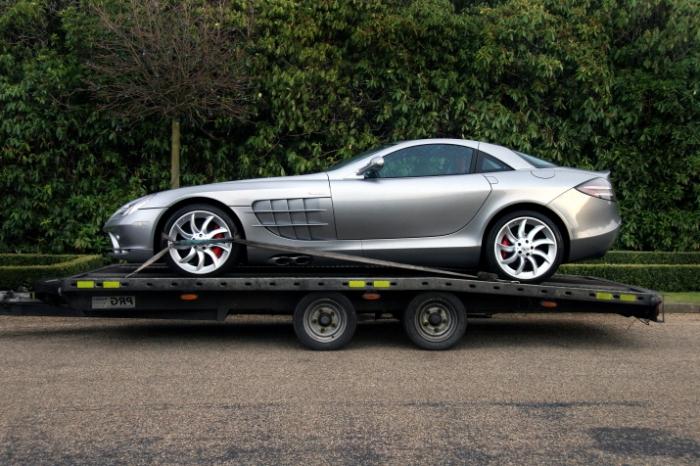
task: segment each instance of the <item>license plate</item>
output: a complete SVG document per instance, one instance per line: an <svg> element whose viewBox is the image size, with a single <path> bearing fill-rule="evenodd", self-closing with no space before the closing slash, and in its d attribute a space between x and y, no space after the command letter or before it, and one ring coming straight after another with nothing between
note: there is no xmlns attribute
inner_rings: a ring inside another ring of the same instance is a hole
<svg viewBox="0 0 700 466"><path fill-rule="evenodd" d="M92 299L92 309L127 309L135 307L135 296L94 296Z"/></svg>

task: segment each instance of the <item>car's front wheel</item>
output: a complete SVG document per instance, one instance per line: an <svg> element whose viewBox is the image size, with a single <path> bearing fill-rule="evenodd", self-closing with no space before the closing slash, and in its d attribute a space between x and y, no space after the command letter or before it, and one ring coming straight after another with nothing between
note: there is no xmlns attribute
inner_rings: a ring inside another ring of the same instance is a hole
<svg viewBox="0 0 700 466"><path fill-rule="evenodd" d="M169 216L163 230L164 235L172 241L199 240L230 239L236 237L236 225L230 215L221 209L207 204L192 204L179 209ZM240 247L230 242L223 242L214 244L192 245L173 247L166 256L169 267L180 274L190 276L210 276L219 275L230 269L237 259Z"/></svg>
<svg viewBox="0 0 700 466"><path fill-rule="evenodd" d="M491 228L486 238L485 251L489 269L506 279L515 280L525 283L537 283L545 280L555 273L563 258L563 239L558 227L550 218L538 212L523 210L509 213L500 218Z"/></svg>

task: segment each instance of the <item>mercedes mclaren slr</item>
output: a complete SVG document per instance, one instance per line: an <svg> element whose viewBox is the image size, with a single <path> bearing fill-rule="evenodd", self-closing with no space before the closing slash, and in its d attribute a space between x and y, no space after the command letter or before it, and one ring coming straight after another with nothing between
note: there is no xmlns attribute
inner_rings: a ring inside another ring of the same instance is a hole
<svg viewBox="0 0 700 466"><path fill-rule="evenodd" d="M431 139L400 142L371 149L318 174L234 181L182 188L151 194L125 204L110 217L104 228L112 243L114 256L132 262L145 261L170 241L228 239L238 237L259 243L297 248L310 254L279 253L267 248L244 247L227 241L169 249L166 259L171 269L186 276L213 276L225 273L240 264L304 265L318 262L312 251L328 251L427 266L491 271L506 279L529 283L541 282L553 274L561 263L602 256L615 240L621 222L608 173L561 167L527 154L494 144L467 140Z"/></svg>

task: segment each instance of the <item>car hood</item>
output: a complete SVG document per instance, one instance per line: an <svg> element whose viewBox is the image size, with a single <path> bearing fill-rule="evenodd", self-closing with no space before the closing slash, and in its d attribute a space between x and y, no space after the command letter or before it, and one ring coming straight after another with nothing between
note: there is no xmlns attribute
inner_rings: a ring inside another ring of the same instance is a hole
<svg viewBox="0 0 700 466"><path fill-rule="evenodd" d="M222 182L181 188L158 192L150 196L146 204L141 208L163 208L185 199L196 197L214 198L230 206L239 205L249 205L253 200L269 198L310 197L325 197L330 196L330 191L327 173L315 173L303 175L262 178Z"/></svg>

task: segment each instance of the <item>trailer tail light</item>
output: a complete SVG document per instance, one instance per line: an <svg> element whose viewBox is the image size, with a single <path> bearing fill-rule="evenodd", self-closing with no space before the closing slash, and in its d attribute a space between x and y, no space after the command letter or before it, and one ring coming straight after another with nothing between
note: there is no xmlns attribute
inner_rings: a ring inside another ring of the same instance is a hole
<svg viewBox="0 0 700 466"><path fill-rule="evenodd" d="M612 185L606 178L595 178L578 185L576 188L579 192L608 201L615 201Z"/></svg>

